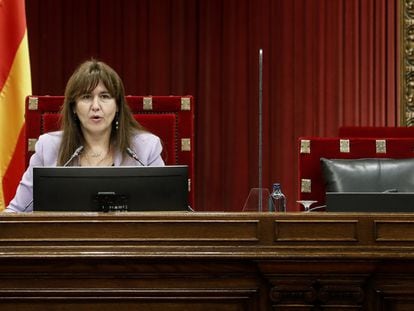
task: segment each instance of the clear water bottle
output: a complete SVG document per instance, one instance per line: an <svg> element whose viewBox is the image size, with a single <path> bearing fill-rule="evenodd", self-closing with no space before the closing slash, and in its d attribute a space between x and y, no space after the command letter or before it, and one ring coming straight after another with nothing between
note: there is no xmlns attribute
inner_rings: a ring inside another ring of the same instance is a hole
<svg viewBox="0 0 414 311"><path fill-rule="evenodd" d="M273 186L272 192L270 195L269 209L270 211L281 212L286 212L286 198L284 194L282 192L280 183L274 183Z"/></svg>

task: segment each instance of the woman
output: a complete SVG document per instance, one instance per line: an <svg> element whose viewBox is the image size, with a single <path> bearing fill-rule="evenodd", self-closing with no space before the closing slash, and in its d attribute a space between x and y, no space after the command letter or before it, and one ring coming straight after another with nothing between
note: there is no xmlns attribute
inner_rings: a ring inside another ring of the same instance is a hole
<svg viewBox="0 0 414 311"><path fill-rule="evenodd" d="M163 166L164 162L161 157L162 147L158 137L144 130L142 126L135 120L126 102L124 87L122 81L116 72L106 64L92 59L80 65L70 78L66 86L64 102L62 108L62 122L61 131L48 133L40 136L35 148L35 154L31 157L29 166L23 176L14 198L6 209L5 212L32 212L33 192L33 180L32 169L36 166L134 166L138 165L151 166Z"/></svg>

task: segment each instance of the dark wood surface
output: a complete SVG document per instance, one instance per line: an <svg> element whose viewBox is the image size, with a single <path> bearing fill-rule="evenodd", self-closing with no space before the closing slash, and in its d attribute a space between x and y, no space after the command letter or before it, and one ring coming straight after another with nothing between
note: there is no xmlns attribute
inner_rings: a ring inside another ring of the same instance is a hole
<svg viewBox="0 0 414 311"><path fill-rule="evenodd" d="M414 310L414 214L258 213L123 213L115 214L81 213L35 213L31 214L0 214L0 310L7 310L271 310Z"/></svg>

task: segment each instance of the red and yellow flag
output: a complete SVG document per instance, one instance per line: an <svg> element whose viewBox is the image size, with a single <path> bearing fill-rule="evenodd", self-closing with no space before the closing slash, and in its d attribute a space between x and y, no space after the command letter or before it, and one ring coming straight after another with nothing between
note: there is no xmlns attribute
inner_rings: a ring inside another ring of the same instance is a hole
<svg viewBox="0 0 414 311"><path fill-rule="evenodd" d="M25 97L31 93L31 80L30 65L24 0L0 0L0 210L4 209L8 203L13 197L25 167L24 158L24 103Z"/></svg>

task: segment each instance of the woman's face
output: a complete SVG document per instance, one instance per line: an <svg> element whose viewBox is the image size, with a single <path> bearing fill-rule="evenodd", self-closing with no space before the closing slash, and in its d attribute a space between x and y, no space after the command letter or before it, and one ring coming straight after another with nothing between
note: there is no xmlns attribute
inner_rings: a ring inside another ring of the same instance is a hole
<svg viewBox="0 0 414 311"><path fill-rule="evenodd" d="M84 134L95 135L104 135L110 133L115 115L118 110L116 102L114 98L110 94L102 82L101 81L91 93L81 95L76 101L75 111L80 121L82 130Z"/></svg>

